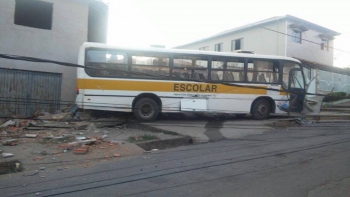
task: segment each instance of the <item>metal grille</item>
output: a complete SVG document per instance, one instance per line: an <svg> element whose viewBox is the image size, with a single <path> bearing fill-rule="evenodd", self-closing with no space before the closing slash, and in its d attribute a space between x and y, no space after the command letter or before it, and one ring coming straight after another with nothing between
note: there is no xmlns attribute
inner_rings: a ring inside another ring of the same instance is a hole
<svg viewBox="0 0 350 197"><path fill-rule="evenodd" d="M18 115L26 117L34 114L38 110L43 110L49 112L53 112L60 107L61 90L62 74L29 71L0 68L0 116L4 117L5 116Z"/></svg>
<svg viewBox="0 0 350 197"><path fill-rule="evenodd" d="M350 94L350 76L331 72L323 71L320 70L319 73L319 89L325 91L331 91L334 87L334 91L337 92L345 92L349 94Z"/></svg>

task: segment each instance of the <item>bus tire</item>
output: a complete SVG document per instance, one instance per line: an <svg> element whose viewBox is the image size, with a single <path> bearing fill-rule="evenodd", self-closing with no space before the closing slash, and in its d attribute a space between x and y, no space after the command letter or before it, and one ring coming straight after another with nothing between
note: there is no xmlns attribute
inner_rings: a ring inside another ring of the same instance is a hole
<svg viewBox="0 0 350 197"><path fill-rule="evenodd" d="M261 99L257 101L256 101L253 106L252 111L252 115L254 119L260 120L267 119L269 116L271 112L271 107L270 103L266 100L265 99Z"/></svg>
<svg viewBox="0 0 350 197"><path fill-rule="evenodd" d="M153 121L158 117L159 113L159 107L157 103L152 99L148 98L142 98L136 102L133 109L134 116L135 116L137 120L145 122L149 121Z"/></svg>

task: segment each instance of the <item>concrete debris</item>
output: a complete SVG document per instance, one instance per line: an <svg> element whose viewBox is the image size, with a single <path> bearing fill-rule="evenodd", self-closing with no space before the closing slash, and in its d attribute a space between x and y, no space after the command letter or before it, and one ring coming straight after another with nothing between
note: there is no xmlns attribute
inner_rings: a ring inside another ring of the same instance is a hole
<svg viewBox="0 0 350 197"><path fill-rule="evenodd" d="M36 171L26 174L22 175L24 176L33 176L39 174L39 170L34 170Z"/></svg>
<svg viewBox="0 0 350 197"><path fill-rule="evenodd" d="M52 139L56 136L53 136L51 133L50 135L44 136L42 137L45 139Z"/></svg>
<svg viewBox="0 0 350 197"><path fill-rule="evenodd" d="M15 125L15 121L11 120L10 120L6 122L0 126L0 128L4 128L10 126L14 126Z"/></svg>
<svg viewBox="0 0 350 197"><path fill-rule="evenodd" d="M45 170L47 168L43 167L40 167L40 170Z"/></svg>
<svg viewBox="0 0 350 197"><path fill-rule="evenodd" d="M86 140L86 137L76 137L77 140Z"/></svg>
<svg viewBox="0 0 350 197"><path fill-rule="evenodd" d="M5 158L9 158L14 156L14 154L10 153L2 153L2 157Z"/></svg>
<svg viewBox="0 0 350 197"><path fill-rule="evenodd" d="M91 119L91 115L87 113L81 112L76 112L74 118L72 119L77 120L83 120L81 121L86 120L90 120Z"/></svg>
<svg viewBox="0 0 350 197"><path fill-rule="evenodd" d="M83 133L81 132L72 132L73 135L83 135Z"/></svg>
<svg viewBox="0 0 350 197"><path fill-rule="evenodd" d="M76 122L74 126L74 129L79 130L89 130L90 128L89 126L94 123L86 122Z"/></svg>
<svg viewBox="0 0 350 197"><path fill-rule="evenodd" d="M20 120L16 119L14 120L15 122L15 127L20 127Z"/></svg>
<svg viewBox="0 0 350 197"><path fill-rule="evenodd" d="M92 138L94 139L86 140L82 140L69 143L67 144L70 145L74 145L72 146L77 145L87 145L95 143L97 140L98 139Z"/></svg>
<svg viewBox="0 0 350 197"><path fill-rule="evenodd" d="M102 139L108 138L108 135L104 134L106 135L102 135L101 139Z"/></svg>
<svg viewBox="0 0 350 197"><path fill-rule="evenodd" d="M37 136L37 134L25 134L25 137L30 138L36 138Z"/></svg>
<svg viewBox="0 0 350 197"><path fill-rule="evenodd" d="M96 125L95 127L94 123L92 123L85 129L91 131L97 130L96 129Z"/></svg>
<svg viewBox="0 0 350 197"><path fill-rule="evenodd" d="M301 116L296 119L296 123L303 125L312 125L313 123L313 122L306 119L306 117L302 116Z"/></svg>
<svg viewBox="0 0 350 197"><path fill-rule="evenodd" d="M17 139L8 139L10 140L6 140L2 141L2 144L5 146L14 146L18 144L19 140Z"/></svg>
<svg viewBox="0 0 350 197"><path fill-rule="evenodd" d="M47 112L39 112L41 113L37 113L37 118L41 120L46 120L63 122L72 120L73 118L72 113L69 112L67 113L51 114Z"/></svg>

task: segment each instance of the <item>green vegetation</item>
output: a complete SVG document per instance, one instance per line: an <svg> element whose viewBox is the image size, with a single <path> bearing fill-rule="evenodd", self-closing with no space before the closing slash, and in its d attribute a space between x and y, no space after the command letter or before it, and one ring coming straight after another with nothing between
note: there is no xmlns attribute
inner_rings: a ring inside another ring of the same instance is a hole
<svg viewBox="0 0 350 197"><path fill-rule="evenodd" d="M333 93L329 95L324 97L323 102L331 102L338 101L344 99L350 99L350 98L349 94L348 96L346 92L333 92Z"/></svg>
<svg viewBox="0 0 350 197"><path fill-rule="evenodd" d="M159 138L153 135L150 135L146 134L144 135L143 135L135 137L129 137L129 141L130 143L141 142L153 140L155 140Z"/></svg>

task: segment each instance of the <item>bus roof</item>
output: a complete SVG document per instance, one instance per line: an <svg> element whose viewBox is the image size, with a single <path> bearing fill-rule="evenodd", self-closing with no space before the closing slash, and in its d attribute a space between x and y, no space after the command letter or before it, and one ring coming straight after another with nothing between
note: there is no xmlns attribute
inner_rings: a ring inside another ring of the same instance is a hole
<svg viewBox="0 0 350 197"><path fill-rule="evenodd" d="M147 48L127 47L123 47L104 44L100 43L86 42L81 46L81 50L85 51L86 48L98 48L123 50L136 51L154 52L171 53L185 54L198 55L209 55L214 56L235 57L250 58L265 59L269 59L286 60L293 61L298 63L302 63L298 60L293 58L281 56L272 55L252 54L246 53L224 52L205 51L199 50L193 50L175 49L153 48L149 47Z"/></svg>

